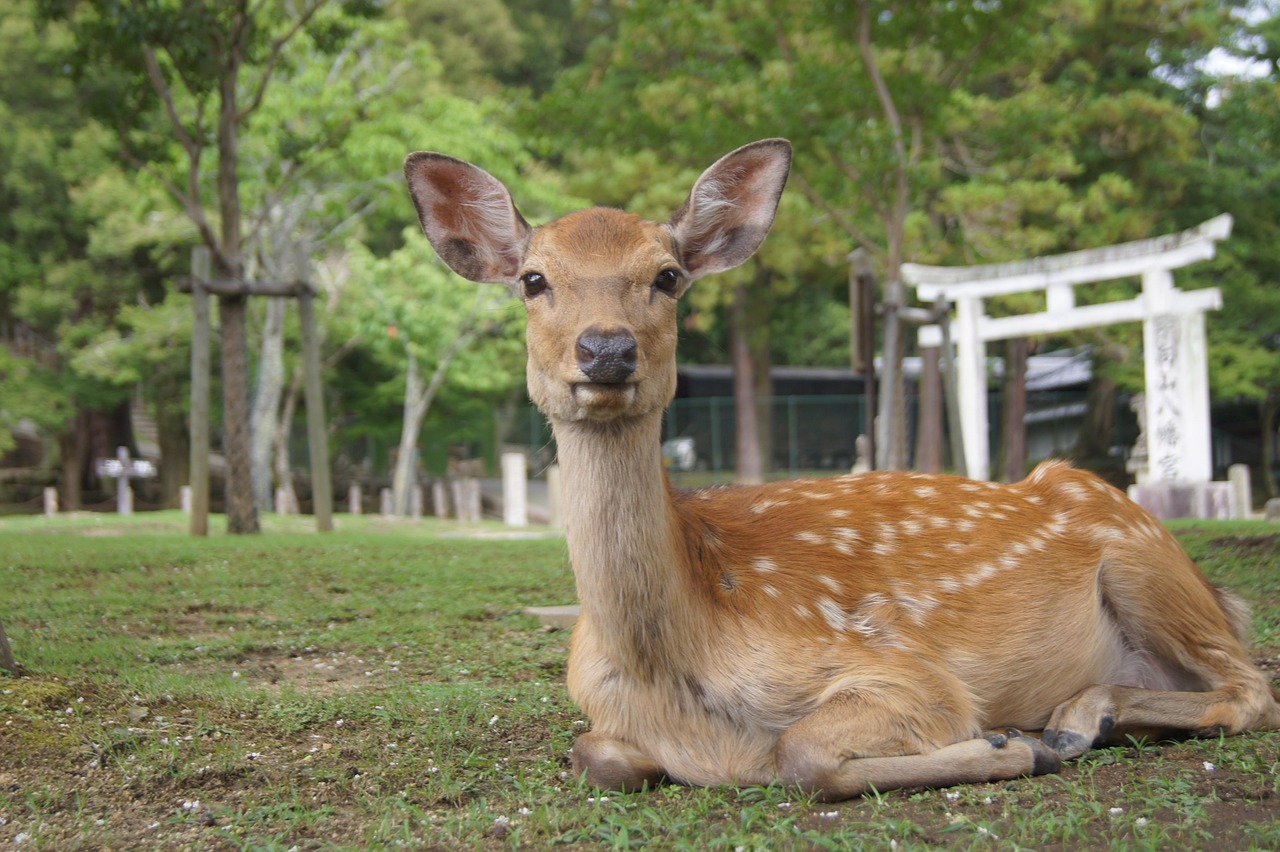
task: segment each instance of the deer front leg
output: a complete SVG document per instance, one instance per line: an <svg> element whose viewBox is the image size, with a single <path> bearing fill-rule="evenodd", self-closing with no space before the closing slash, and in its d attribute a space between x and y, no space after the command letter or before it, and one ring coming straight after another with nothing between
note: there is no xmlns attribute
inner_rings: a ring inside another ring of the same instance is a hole
<svg viewBox="0 0 1280 852"><path fill-rule="evenodd" d="M936 749L921 741L920 732L945 721L941 719L914 719L902 716L890 702L859 695L838 695L785 731L776 746L775 759L778 778L828 800L839 800L871 792L918 786L939 787L1053 773L1060 769L1060 758L1053 749L1016 731L991 732L976 738L967 737Z"/></svg>
<svg viewBox="0 0 1280 852"><path fill-rule="evenodd" d="M667 779L663 768L638 749L620 740L610 738L595 732L588 732L579 736L574 743L571 756L573 771L577 777L585 774L587 783L600 789L622 792L634 792L646 787L653 788Z"/></svg>

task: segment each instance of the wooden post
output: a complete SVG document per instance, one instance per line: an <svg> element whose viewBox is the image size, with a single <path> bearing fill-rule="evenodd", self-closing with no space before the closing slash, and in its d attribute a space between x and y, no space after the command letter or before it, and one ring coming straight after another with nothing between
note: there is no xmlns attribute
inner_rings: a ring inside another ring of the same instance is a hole
<svg viewBox="0 0 1280 852"><path fill-rule="evenodd" d="M299 313L305 370L305 391L314 511L318 530L324 532L333 530L332 507L332 489L327 448L327 431L324 412L320 370L319 348L316 330L312 290L305 280L309 277L307 264L300 252L296 265L296 272L300 281L304 282L298 296Z"/></svg>
<svg viewBox="0 0 1280 852"><path fill-rule="evenodd" d="M0 621L0 667L15 675L17 674L17 665L3 627L3 623Z"/></svg>
<svg viewBox="0 0 1280 852"><path fill-rule="evenodd" d="M208 536L209 488L210 351L210 315L209 298L205 283L211 278L211 256L208 248L201 246L193 249L191 263L192 280L193 330L191 354L191 380L189 481L191 490L190 535L197 536Z"/></svg>

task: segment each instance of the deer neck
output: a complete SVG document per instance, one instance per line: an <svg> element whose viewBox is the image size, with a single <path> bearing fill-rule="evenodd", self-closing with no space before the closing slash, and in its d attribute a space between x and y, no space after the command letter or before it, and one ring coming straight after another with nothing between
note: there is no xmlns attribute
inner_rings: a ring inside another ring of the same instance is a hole
<svg viewBox="0 0 1280 852"><path fill-rule="evenodd" d="M594 622L609 625L603 633L627 644L631 655L638 646L659 653L661 647L676 640L681 622L688 624L681 611L698 598L683 556L668 481L660 459L661 411L638 421L611 423L553 422L565 491L566 537L583 613Z"/></svg>

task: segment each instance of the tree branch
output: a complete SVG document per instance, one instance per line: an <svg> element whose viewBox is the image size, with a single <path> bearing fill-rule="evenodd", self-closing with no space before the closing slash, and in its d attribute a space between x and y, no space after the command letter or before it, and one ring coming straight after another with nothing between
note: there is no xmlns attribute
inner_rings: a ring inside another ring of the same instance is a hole
<svg viewBox="0 0 1280 852"><path fill-rule="evenodd" d="M330 0L317 0L314 5L307 9L295 20L290 28L272 43L271 50L262 70L262 76L250 101L236 116L237 121L242 121L254 112L261 106L270 80L279 62L282 52L287 45L306 25Z"/></svg>
<svg viewBox="0 0 1280 852"><path fill-rule="evenodd" d="M200 145L189 131L179 116L172 96L172 92L161 71L153 46L144 43L143 50L149 81L161 99L170 123L176 133L180 143L190 156L194 152L198 152Z"/></svg>

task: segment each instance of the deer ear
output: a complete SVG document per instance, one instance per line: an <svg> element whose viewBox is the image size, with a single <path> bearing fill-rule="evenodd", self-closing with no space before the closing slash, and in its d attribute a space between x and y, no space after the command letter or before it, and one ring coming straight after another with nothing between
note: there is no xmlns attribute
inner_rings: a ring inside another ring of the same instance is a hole
<svg viewBox="0 0 1280 852"><path fill-rule="evenodd" d="M404 165L405 177L424 232L439 256L461 277L478 282L514 284L531 232L530 227L516 208L505 185L483 170L458 159L430 152L418 152L408 155Z"/></svg>
<svg viewBox="0 0 1280 852"><path fill-rule="evenodd" d="M732 268L746 261L761 245L773 222L791 164L791 145L786 139L767 139L744 146L726 155L705 171L695 184L688 199L667 223L679 249L682 262L691 279Z"/></svg>

